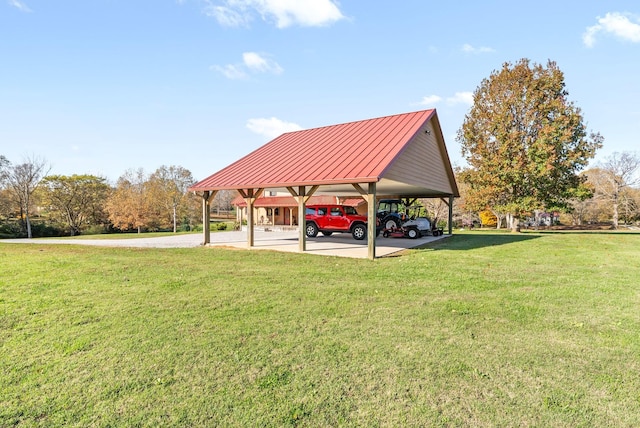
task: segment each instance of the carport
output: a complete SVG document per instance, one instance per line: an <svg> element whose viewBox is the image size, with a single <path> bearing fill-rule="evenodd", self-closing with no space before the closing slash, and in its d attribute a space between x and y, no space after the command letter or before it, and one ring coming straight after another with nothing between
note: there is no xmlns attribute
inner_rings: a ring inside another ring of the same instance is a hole
<svg viewBox="0 0 640 428"><path fill-rule="evenodd" d="M278 192L287 192L294 197L298 205L298 213L305 213L305 206L312 195L329 195L349 197L363 197L367 204L369 219L376 219L376 199L381 198L440 198L449 206L448 233L452 234L452 215L453 199L459 195L436 111L432 109L328 126L283 134L242 158L189 188L201 195L203 211L203 245L210 244L210 203L219 190L236 190L241 194L247 204L247 247L254 247L253 205L266 189ZM376 258L376 221L368 221L368 259ZM298 252L306 251L305 227L298 227Z"/></svg>

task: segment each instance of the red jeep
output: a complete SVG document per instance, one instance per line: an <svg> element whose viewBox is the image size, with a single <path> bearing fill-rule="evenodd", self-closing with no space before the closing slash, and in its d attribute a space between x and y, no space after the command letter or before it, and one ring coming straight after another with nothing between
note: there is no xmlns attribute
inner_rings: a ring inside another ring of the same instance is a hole
<svg viewBox="0 0 640 428"><path fill-rule="evenodd" d="M306 235L309 237L316 237L319 231L325 236L329 236L335 232L346 232L351 233L354 239L361 240L367 236L367 217L360 215L352 206L336 205L311 205L306 207Z"/></svg>

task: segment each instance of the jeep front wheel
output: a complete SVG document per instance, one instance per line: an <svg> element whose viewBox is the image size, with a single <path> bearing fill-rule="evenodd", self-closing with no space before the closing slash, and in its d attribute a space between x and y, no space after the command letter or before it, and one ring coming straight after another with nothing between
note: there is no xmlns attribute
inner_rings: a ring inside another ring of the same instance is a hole
<svg viewBox="0 0 640 428"><path fill-rule="evenodd" d="M307 237L311 237L312 238L317 236L318 232L318 228L315 223L307 223L306 226L306 233Z"/></svg>
<svg viewBox="0 0 640 428"><path fill-rule="evenodd" d="M352 235L354 239L358 240L362 240L366 237L367 233L367 228L362 224L358 224L353 227L352 231Z"/></svg>

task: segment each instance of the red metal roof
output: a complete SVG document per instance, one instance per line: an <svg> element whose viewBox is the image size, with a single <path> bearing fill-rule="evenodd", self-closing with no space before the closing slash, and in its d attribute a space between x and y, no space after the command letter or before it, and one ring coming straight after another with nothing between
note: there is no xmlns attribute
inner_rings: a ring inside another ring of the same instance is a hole
<svg viewBox="0 0 640 428"><path fill-rule="evenodd" d="M423 110L415 112L395 115L293 132L285 133L230 165L192 186L190 190L195 191L233 189L266 188L304 186L343 183L357 183L378 182L386 169L402 151L412 138L431 117L436 110Z"/></svg>

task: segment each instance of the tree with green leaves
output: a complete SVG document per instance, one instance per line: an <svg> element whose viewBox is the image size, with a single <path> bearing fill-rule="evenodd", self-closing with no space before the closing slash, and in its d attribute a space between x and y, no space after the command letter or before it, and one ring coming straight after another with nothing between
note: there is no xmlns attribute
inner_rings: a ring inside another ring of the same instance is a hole
<svg viewBox="0 0 640 428"><path fill-rule="evenodd" d="M150 176L147 187L154 205L160 209L160 215L162 219L170 219L174 234L177 231L177 226L178 218L183 216L187 208L188 189L195 181L190 171L180 166L163 166L159 168Z"/></svg>
<svg viewBox="0 0 640 428"><path fill-rule="evenodd" d="M110 187L105 178L89 175L74 175L70 176L52 175L44 178L41 183L40 190L40 202L46 208L51 219L66 225L71 236L81 233L89 225L101 224L105 223L104 203L110 191Z"/></svg>
<svg viewBox="0 0 640 428"><path fill-rule="evenodd" d="M570 200L579 193L584 180L579 174L603 143L600 134L587 132L580 109L567 99L568 93L565 88L564 75L555 62L549 61L546 66L531 64L528 59L522 59L515 64L505 63L501 70L492 72L489 78L484 79L474 93L474 103L457 135L457 141L462 145L462 153L469 165L465 178L468 185L470 197L478 205L482 205L498 212L507 213L511 221L512 231L518 231L521 217L537 209L563 210L568 208Z"/></svg>

